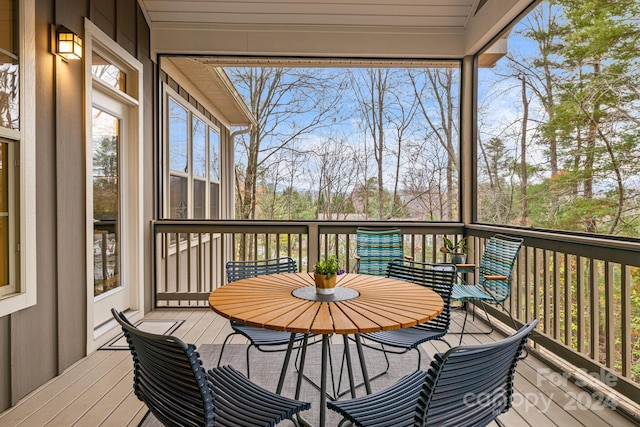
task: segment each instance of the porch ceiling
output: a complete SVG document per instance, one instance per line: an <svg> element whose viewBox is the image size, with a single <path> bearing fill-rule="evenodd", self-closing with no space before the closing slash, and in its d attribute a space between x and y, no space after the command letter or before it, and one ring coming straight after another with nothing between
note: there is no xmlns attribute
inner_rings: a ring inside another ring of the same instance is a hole
<svg viewBox="0 0 640 427"><path fill-rule="evenodd" d="M487 0L404 0L399 2L392 0L353 0L344 2L339 0L277 0L273 1L259 0L224 0L190 1L142 0L153 22L169 22L250 25L291 25L377 27L435 27L464 28L477 9L485 4Z"/></svg>
<svg viewBox="0 0 640 427"><path fill-rule="evenodd" d="M238 55L401 58L458 58L476 51L520 12L531 4L531 0L401 0L266 0L139 0L151 27L152 35L152 48L155 53L180 53L214 55Z"/></svg>

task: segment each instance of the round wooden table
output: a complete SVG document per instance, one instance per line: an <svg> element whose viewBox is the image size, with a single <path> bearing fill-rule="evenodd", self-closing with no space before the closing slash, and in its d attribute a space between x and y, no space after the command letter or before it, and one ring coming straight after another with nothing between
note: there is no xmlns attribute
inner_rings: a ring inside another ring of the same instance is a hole
<svg viewBox="0 0 640 427"><path fill-rule="evenodd" d="M428 321L441 313L444 307L443 300L434 292L424 287L404 281L383 277L355 274L338 275L335 295L316 295L312 273L286 273L243 279L217 289L209 295L210 307L217 313L232 320L253 326L292 333L277 390L281 391L293 346L295 333L322 334L320 425L324 426L326 401L326 371L329 336L333 334L341 334L344 338L347 366L349 373L352 396L355 396L347 334L354 334L367 392L371 392L359 334L410 327ZM298 399L301 377L303 373L307 342L305 335L296 391Z"/></svg>

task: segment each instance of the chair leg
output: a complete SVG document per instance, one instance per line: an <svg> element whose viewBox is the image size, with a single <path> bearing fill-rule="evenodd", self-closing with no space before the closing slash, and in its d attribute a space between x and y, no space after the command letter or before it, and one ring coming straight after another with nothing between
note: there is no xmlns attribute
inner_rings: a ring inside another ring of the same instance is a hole
<svg viewBox="0 0 640 427"><path fill-rule="evenodd" d="M465 314L462 327L460 334L459 345L461 345L464 334L466 323L468 315L468 310L465 310Z"/></svg>
<svg viewBox="0 0 640 427"><path fill-rule="evenodd" d="M340 382L338 383L338 387L336 390L336 383L333 365L333 359L331 351L331 345L328 345L328 363L331 376L332 388L333 395L326 391L326 397L333 401L337 400L340 396L338 392L340 386ZM302 378L304 378L308 383L319 391L321 387L305 374L303 372ZM299 372L300 368L298 364L298 356L300 353L300 348L298 348L298 354L295 359L294 366L296 372ZM342 375L342 369L341 367L340 378ZM342 363L344 364L344 353Z"/></svg>
<svg viewBox="0 0 640 427"><path fill-rule="evenodd" d="M490 329L487 331L470 332L466 332L467 334L472 335L481 334L488 335L494 332L494 328L489 317L488 313L484 307L484 302L481 300L479 300L483 307L483 310L487 319L487 323L489 324ZM461 344L463 336L465 333L465 329L469 311L467 307L465 310L465 315L461 332L448 332L451 334L459 334L460 336L459 344ZM473 317L475 320L475 306L472 308L473 312ZM465 308L467 305L467 301L465 301Z"/></svg>
<svg viewBox="0 0 640 427"><path fill-rule="evenodd" d="M514 330L518 330L519 329L510 311L501 303L499 303L499 304L503 310L504 311L508 314L511 320ZM519 357L519 361L524 359L528 356L528 352L526 346L524 346L522 352Z"/></svg>
<svg viewBox="0 0 640 427"><path fill-rule="evenodd" d="M246 352L247 373L247 378L251 379L250 378L250 362L249 353L252 346L253 348L253 344L250 343L247 347Z"/></svg>
<svg viewBox="0 0 640 427"><path fill-rule="evenodd" d="M137 426L139 427L143 426L149 416L150 416L151 412L148 408L147 411L143 417L140 421Z"/></svg>
<svg viewBox="0 0 640 427"><path fill-rule="evenodd" d="M485 314L485 316L490 327L490 331L485 331L475 332L475 334L489 334L493 333L494 329L493 325L491 322L490 318L486 309L484 301L480 300L481 304L482 304L482 308ZM474 315L475 313L475 306L474 308Z"/></svg>
<svg viewBox="0 0 640 427"><path fill-rule="evenodd" d="M381 344L381 348L386 362L386 367L384 371L374 376L371 380L379 377L387 373L390 367L390 362L388 358L387 352L385 351L384 346L385 345ZM417 362L420 363L420 362L421 361Z"/></svg>
<svg viewBox="0 0 640 427"><path fill-rule="evenodd" d="M505 311L509 316L511 320L514 330L516 331L519 329L510 311L505 307L503 303L499 303L499 304L504 312Z"/></svg>
<svg viewBox="0 0 640 427"><path fill-rule="evenodd" d="M436 340L443 342L450 348L452 348L451 344L445 339L444 338L440 338Z"/></svg>
<svg viewBox="0 0 640 427"><path fill-rule="evenodd" d="M220 367L220 365L224 350L226 345L228 341L232 336L238 334L235 332L231 332L233 333L228 334L223 343L220 353L217 365L217 367Z"/></svg>
<svg viewBox="0 0 640 427"><path fill-rule="evenodd" d="M386 363L386 367L383 371L378 373L371 377L369 377L369 382L370 382L386 374L390 368L390 362L387 355L387 351L384 351L384 347L381 343L381 350L385 358ZM339 380L338 389L339 390L341 389L341 385L342 375L344 368L346 354L344 352L342 360ZM339 398L345 395L350 392L350 389L346 389L346 390L338 392L337 397ZM354 386L355 389L359 388L365 385L364 381L359 383ZM374 348L367 344L365 345L365 347Z"/></svg>

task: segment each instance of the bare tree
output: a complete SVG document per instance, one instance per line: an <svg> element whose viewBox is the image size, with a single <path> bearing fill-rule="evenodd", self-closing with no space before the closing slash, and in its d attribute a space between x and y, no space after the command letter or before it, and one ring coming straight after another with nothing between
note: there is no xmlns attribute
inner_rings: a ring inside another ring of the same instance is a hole
<svg viewBox="0 0 640 427"><path fill-rule="evenodd" d="M366 135L365 144L370 139L376 167L377 193L377 218L380 219L396 215L399 211L398 197L399 173L402 166L403 150L403 145L411 134L417 107L415 97L410 96L405 74L401 70L385 68L351 70L351 84ZM393 159L394 178L391 205L387 213L385 198L385 171L391 155ZM369 183L368 177L364 177L363 182L365 186Z"/></svg>
<svg viewBox="0 0 640 427"><path fill-rule="evenodd" d="M419 70L410 70L409 75L420 110L431 132L430 133L445 150L448 154L447 172L446 176L447 188L447 219L455 219L454 209L457 205L457 189L454 180L455 175L458 170L458 154L459 132L457 127L458 119L457 107L459 97L456 85L459 83L459 70L452 68L426 68Z"/></svg>
<svg viewBox="0 0 640 427"><path fill-rule="evenodd" d="M527 225L528 212L527 197L528 173L526 160L527 158L527 129L529 117L529 101L527 91L527 80L525 76L520 76L521 84L521 97L523 109L521 125L520 146L520 188L521 210L520 221L521 225Z"/></svg>
<svg viewBox="0 0 640 427"><path fill-rule="evenodd" d="M235 85L243 95L258 124L250 130L248 138L237 138L236 152L242 152L242 158L240 164L236 166L236 194L239 199L238 208L238 216L242 219L253 219L256 215L256 202L259 171L278 151L297 139L301 138L313 131L334 122L330 116L337 114L338 110L336 106L339 98L335 93L343 88L339 81L318 70L291 68L229 68L228 72Z"/></svg>
<svg viewBox="0 0 640 427"><path fill-rule="evenodd" d="M428 139L419 144L412 144L407 147L408 160L413 166L405 169L402 179L404 200L403 201L411 218L432 221L439 221L444 217L446 202L446 172L448 161L448 154L440 145L432 144Z"/></svg>
<svg viewBox="0 0 640 427"><path fill-rule="evenodd" d="M310 171L313 182L317 183L318 204L318 217L325 220L346 219L347 215L353 211L353 204L350 197L357 174L356 160L359 152L351 146L346 139L331 137L324 144L314 147Z"/></svg>

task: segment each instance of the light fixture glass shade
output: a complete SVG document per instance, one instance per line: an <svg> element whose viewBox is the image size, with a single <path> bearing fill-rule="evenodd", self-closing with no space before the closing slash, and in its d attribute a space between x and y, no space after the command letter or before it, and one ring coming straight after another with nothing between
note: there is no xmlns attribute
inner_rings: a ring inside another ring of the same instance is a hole
<svg viewBox="0 0 640 427"><path fill-rule="evenodd" d="M63 29L59 29L57 36L57 53L67 59L82 59L82 39L74 33L69 30Z"/></svg>

